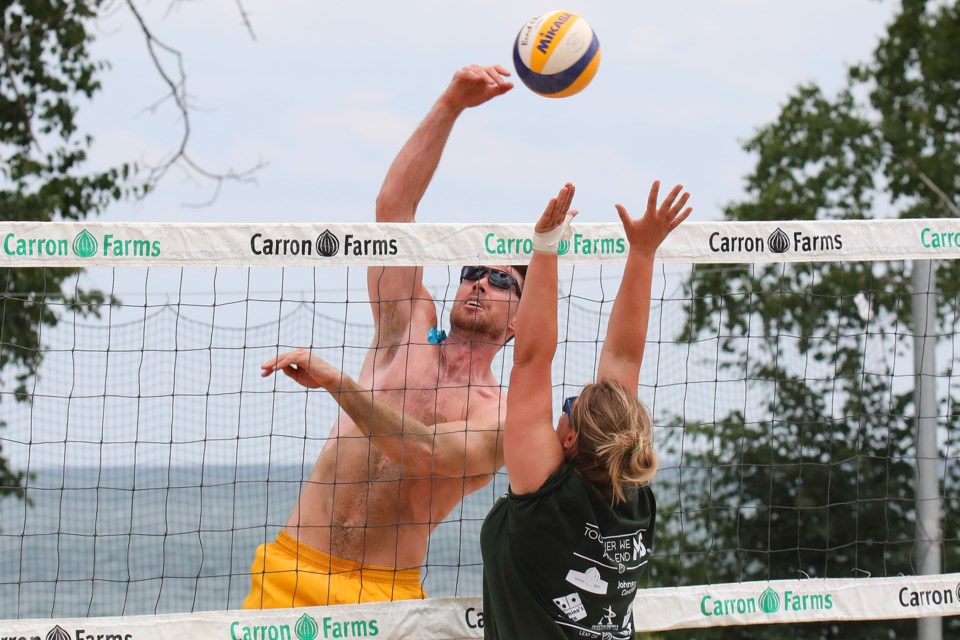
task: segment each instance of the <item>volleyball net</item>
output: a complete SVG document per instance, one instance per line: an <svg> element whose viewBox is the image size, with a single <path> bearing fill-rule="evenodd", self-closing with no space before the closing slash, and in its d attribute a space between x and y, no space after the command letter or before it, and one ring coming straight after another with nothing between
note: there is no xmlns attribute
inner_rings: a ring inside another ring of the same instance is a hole
<svg viewBox="0 0 960 640"><path fill-rule="evenodd" d="M483 637L479 529L486 513L508 485L502 473L435 525L421 573L428 600L255 612L238 610L249 587L253 551L283 527L337 418L337 406L326 393L305 390L284 377L261 378L259 365L287 349L308 348L355 377L374 336L365 278L368 266L427 265L424 278L445 327L464 264L525 264L531 252L529 225L357 224L269 225L6 223L0 227L0 423L0 454L6 462L0 488L0 637L143 638L159 625L181 638ZM633 615L637 631L856 620L888 630L916 617L945 617L945 628L960 630L960 509L958 442L960 414L960 220L912 220L754 223L684 223L660 249L639 395L653 412L661 469L653 484L658 503L658 529L644 584L616 586L638 592ZM575 236L561 247L560 340L554 371L556 402L592 380L628 245L618 224L574 224ZM494 374L505 388L513 355L509 343L493 363Z"/></svg>

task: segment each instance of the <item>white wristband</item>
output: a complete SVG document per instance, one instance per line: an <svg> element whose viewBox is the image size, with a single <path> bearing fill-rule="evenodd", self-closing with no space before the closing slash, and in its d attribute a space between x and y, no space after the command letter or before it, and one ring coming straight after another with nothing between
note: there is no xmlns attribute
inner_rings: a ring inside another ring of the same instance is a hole
<svg viewBox="0 0 960 640"><path fill-rule="evenodd" d="M533 250L536 251L557 254L561 241L570 239L572 235L572 230L570 224L572 216L566 215L562 224L552 230L545 232L535 232L533 239Z"/></svg>

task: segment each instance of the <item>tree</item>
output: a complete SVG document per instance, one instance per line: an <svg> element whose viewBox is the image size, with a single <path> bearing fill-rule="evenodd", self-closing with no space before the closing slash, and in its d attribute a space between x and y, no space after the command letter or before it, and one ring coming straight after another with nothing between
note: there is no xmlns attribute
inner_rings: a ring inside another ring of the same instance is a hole
<svg viewBox="0 0 960 640"><path fill-rule="evenodd" d="M181 115L183 132L177 149L157 167L147 167L146 176L135 163L126 163L103 171L85 172L86 157L93 144L92 137L78 130L76 116L83 103L92 99L101 87L99 77L107 64L91 59L89 48L100 12L116 8L113 0L15 0L0 3L0 148L3 154L0 160L0 220L21 221L81 220L100 214L112 203L124 198L145 196L173 163L214 182L218 190L223 180L247 180L257 168L223 174L205 169L188 156L190 110L179 52L155 37L132 0L123 3L144 35L146 49ZM103 304L115 302L100 291L69 287L79 268L6 268L0 288L0 389L9 390L12 384L17 401L29 398L27 385L42 359L39 336L44 328L55 326L61 314L97 315ZM11 469L6 459L0 455L0 496L25 494L26 473ZM162 50L176 59L178 72L168 73L157 52ZM252 36L242 4L236 3Z"/></svg>
<svg viewBox="0 0 960 640"><path fill-rule="evenodd" d="M2 72L0 76L0 143L3 149L0 209L3 219L24 221L79 220L100 212L110 203L138 189L131 181L137 167L127 164L96 173L84 173L82 168L93 140L77 131L76 118L79 100L91 98L100 87L97 76L104 66L90 60L88 48L91 38L88 28L101 2L4 2L2 16ZM57 305L85 314L94 313L105 300L102 293L93 291L61 292L61 284L78 271L70 268L40 269L6 269L3 278L2 311L2 341L0 347L0 383L9 388L6 376L12 374L17 381L15 397L26 398L26 383L41 358L38 335L42 327L57 324ZM4 458L0 458L0 495L23 495L25 473L12 471Z"/></svg>
<svg viewBox="0 0 960 640"><path fill-rule="evenodd" d="M888 576L913 573L915 443L913 383L893 380L896 358L911 363L909 268L887 263L799 263L695 268L690 276L688 314L680 340L691 341L720 335L720 373L743 380L752 403L741 403L705 425L685 424L682 463L688 482L675 488L684 514L668 508L657 551L666 555L654 578L663 584L719 582L810 577ZM724 207L727 220L856 219L879 217L892 208L900 217L947 217L957 215L960 160L960 2L904 0L869 62L851 68L844 88L831 98L815 85L801 86L788 98L776 121L759 129L743 147L758 158L746 181L747 198ZM912 637L916 622L751 627L736 630L741 638ZM939 335L954 335L960 323L960 263L951 259L935 266L940 295ZM960 473L956 460L944 457L944 497L946 570L957 570L960 500L954 490ZM956 397L942 398L943 432L954 447L960 416ZM695 637L724 636L723 630L701 631ZM691 553L700 560L680 566L683 553ZM952 617L945 623L955 632L960 626ZM957 355L949 365L955 376Z"/></svg>

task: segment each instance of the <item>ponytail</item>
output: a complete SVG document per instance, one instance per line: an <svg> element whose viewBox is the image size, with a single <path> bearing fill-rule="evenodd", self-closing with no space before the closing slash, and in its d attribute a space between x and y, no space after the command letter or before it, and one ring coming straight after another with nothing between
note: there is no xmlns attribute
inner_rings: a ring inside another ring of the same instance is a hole
<svg viewBox="0 0 960 640"><path fill-rule="evenodd" d="M584 387L573 409L573 423L577 431L576 453L571 460L581 476L603 491L608 491L615 502L623 501L627 490L649 483L658 469L658 459L653 448L652 421L648 410L638 398L618 382L609 378Z"/></svg>

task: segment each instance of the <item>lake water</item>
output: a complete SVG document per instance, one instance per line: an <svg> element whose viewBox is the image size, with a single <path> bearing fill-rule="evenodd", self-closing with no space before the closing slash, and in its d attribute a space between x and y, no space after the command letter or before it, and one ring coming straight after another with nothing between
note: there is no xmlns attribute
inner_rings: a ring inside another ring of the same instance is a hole
<svg viewBox="0 0 960 640"><path fill-rule="evenodd" d="M308 476L297 467L248 466L192 468L111 468L50 469L37 471L30 485L31 507L9 497L0 502L0 619L147 614L238 608L249 589L249 568L256 545L273 539L299 495L301 479ZM492 484L471 496L433 533L423 579L430 596L477 595L482 591L478 530L496 495Z"/></svg>

